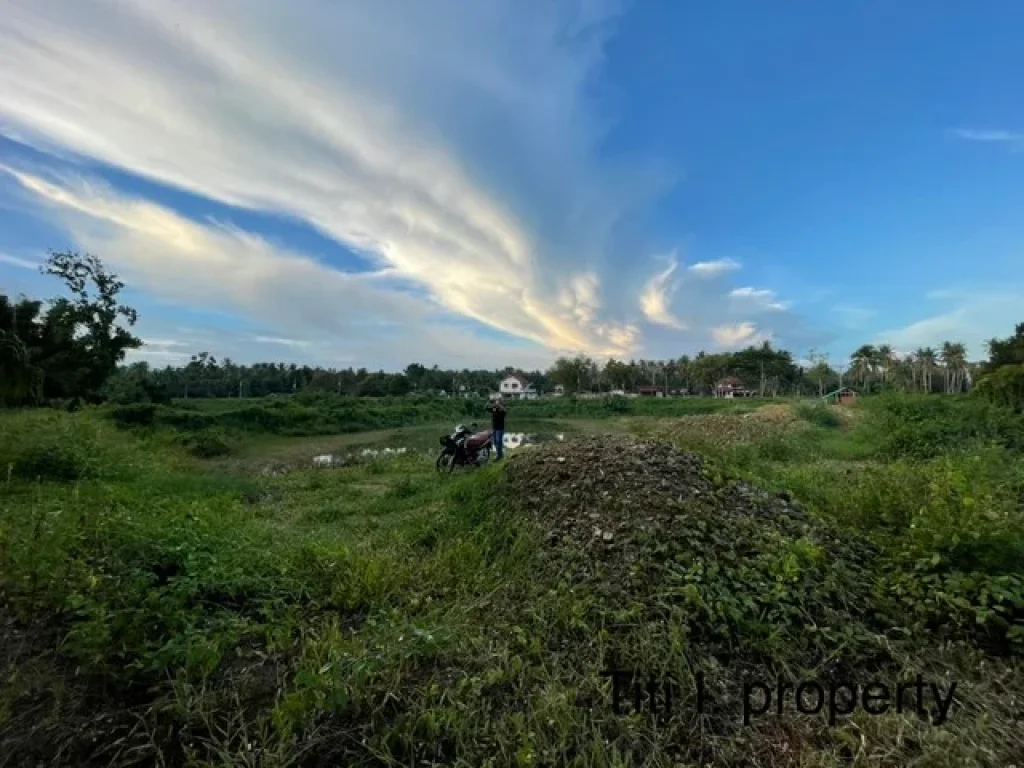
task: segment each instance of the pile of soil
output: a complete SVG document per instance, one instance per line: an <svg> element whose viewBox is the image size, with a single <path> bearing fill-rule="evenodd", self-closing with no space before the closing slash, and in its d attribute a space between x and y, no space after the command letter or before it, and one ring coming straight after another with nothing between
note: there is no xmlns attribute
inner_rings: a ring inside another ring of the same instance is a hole
<svg viewBox="0 0 1024 768"><path fill-rule="evenodd" d="M659 426L664 433L676 440L691 444L723 447L735 444L757 442L773 435L794 431L808 427L807 423L798 418L789 405L774 404L760 407L747 414L709 414L695 415L661 422Z"/></svg>
<svg viewBox="0 0 1024 768"><path fill-rule="evenodd" d="M871 562L871 548L798 508L786 494L772 494L720 476L698 456L665 443L626 436L586 436L559 444L542 446L510 461L505 478L526 516L542 527L548 543L545 559L559 578L585 584L638 620L656 620L669 614L684 618L694 636L715 642L773 636L781 627L834 626L864 615L869 606L870 579L863 566Z"/></svg>

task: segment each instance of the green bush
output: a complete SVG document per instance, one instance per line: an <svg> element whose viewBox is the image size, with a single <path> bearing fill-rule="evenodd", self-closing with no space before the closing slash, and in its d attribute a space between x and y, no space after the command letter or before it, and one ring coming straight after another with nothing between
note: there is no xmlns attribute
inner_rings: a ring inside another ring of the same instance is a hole
<svg viewBox="0 0 1024 768"><path fill-rule="evenodd" d="M139 426L152 426L156 421L158 410L156 405L148 403L125 405L114 408L110 411L112 417L117 424L122 427Z"/></svg>
<svg viewBox="0 0 1024 768"><path fill-rule="evenodd" d="M53 444L37 444L28 448L13 463L13 476L31 480L35 479L61 481L71 481L79 479L88 473L88 457L73 446Z"/></svg>
<svg viewBox="0 0 1024 768"><path fill-rule="evenodd" d="M970 396L932 396L887 395L877 397L869 404L866 400L870 416L863 428L871 431L882 455L892 457L930 458L952 451L970 450L992 444L1003 446L1015 451L1024 450L1024 418L1005 408L978 397Z"/></svg>
<svg viewBox="0 0 1024 768"><path fill-rule="evenodd" d="M107 465L109 444L101 445L101 430L98 424L61 411L39 410L12 414L0 422L0 465L11 468L12 475L20 479L65 482L98 476L116 469Z"/></svg>
<svg viewBox="0 0 1024 768"><path fill-rule="evenodd" d="M199 458L212 458L226 456L232 454L232 448L227 435L224 431L216 428L211 428L200 432L187 435L182 442L192 456Z"/></svg>
<svg viewBox="0 0 1024 768"><path fill-rule="evenodd" d="M817 404L800 403L795 409L798 416L804 420L817 426L828 428L836 428L842 425L842 420L836 411L834 406Z"/></svg>
<svg viewBox="0 0 1024 768"><path fill-rule="evenodd" d="M1024 365L1005 365L981 377L975 390L977 394L996 404L1010 409L1018 413L1024 412Z"/></svg>

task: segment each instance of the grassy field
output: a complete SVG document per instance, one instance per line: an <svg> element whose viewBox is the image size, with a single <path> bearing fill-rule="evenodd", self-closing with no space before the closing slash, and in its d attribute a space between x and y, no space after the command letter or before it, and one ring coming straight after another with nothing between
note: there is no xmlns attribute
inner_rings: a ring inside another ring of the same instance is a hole
<svg viewBox="0 0 1024 768"><path fill-rule="evenodd" d="M637 563L664 562L657 580L611 599L597 556L583 552L570 570L533 514L535 505L500 465L439 478L431 454L440 434L476 416L462 404L379 402L362 415L342 398L283 402L193 402L150 411L0 412L0 765L392 766L699 766L1007 766L1020 755L1024 693L1024 425L1013 415L969 398L878 398L839 411L807 403L770 404L685 401L520 403L510 409L510 430L566 435L558 450L571 451L575 435L627 434L700 452L712 491L695 520L692 546L666 552L655 540ZM957 683L955 704L941 725L909 711L841 716L763 713L744 725L741 672L788 679L914 681ZM670 717L612 711L611 681L601 675L611 652L639 668L692 681L699 672L717 706L700 715L688 687ZM752 518L739 529L716 499L746 498L742 480L793 500L806 514L805 533L784 533ZM406 446L408 454L324 471L307 468L313 454ZM599 471L628 472L628 465L611 455ZM572 480L537 477L541 489ZM736 548L746 535L758 551ZM679 515L697 514L680 501Z"/></svg>

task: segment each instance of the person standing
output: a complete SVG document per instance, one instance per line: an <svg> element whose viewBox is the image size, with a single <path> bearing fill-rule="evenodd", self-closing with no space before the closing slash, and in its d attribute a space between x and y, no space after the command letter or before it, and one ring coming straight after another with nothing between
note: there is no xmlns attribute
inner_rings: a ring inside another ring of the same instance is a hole
<svg viewBox="0 0 1024 768"><path fill-rule="evenodd" d="M490 405L492 429L492 441L494 445L496 453L496 460L501 460L503 457L503 439L505 428L505 422L506 410L502 404L499 395L492 399Z"/></svg>

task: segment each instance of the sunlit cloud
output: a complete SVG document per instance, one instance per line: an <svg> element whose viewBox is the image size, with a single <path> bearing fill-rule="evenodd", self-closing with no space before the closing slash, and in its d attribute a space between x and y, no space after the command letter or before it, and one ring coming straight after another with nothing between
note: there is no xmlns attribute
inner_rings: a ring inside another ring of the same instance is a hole
<svg viewBox="0 0 1024 768"><path fill-rule="evenodd" d="M726 347L734 347L753 344L768 338L767 334L761 334L753 323L746 322L733 325L723 325L712 329L712 337L717 344Z"/></svg>
<svg viewBox="0 0 1024 768"><path fill-rule="evenodd" d="M583 241L583 231L565 231L566 205L592 199L593 213L618 210L624 204L585 149L594 126L581 91L588 71L599 63L605 22L618 5L600 1L575 10L564 4L556 14L540 3L527 14L519 3L499 2L475 11L454 0L416 7L387 1L369 5L303 0L285 5L267 0L155 3L138 0L85 6L71 0L7 2L0 29L0 124L4 133L42 148L69 150L225 203L292 215L377 260L384 273L421 283L443 307L498 330L558 350L625 352L612 342L631 339L626 318L598 316L600 280L578 277L579 267L600 253L601 243L587 243L586 251L551 251L543 243L552 235ZM534 161L562 168L571 194L542 226L527 228L500 188L481 185L475 165L486 158L462 156L452 144L467 128L450 123L450 99L472 95L475 111L512 117L535 149L546 143ZM563 289L578 295L582 278L589 292L566 313L553 310ZM521 57L522 44L532 45L531 57Z"/></svg>
<svg viewBox="0 0 1024 768"><path fill-rule="evenodd" d="M330 339L338 356L365 361L377 358L399 368L412 359L475 360L497 367L508 364L541 365L547 356L542 347L497 345L450 325L451 315L428 301L386 288L379 280L334 270L303 254L282 250L254 235L215 223L199 224L153 203L127 198L93 180L47 179L11 169L6 170L25 188L33 191L61 225L88 251L104 254L105 261L134 287L160 295L186 309L219 308L249 320L296 333L292 335L266 336L257 344L294 342L305 335ZM146 352L150 357L176 355L178 345L167 339L148 342ZM371 336L366 329L377 323L394 331L385 338Z"/></svg>
<svg viewBox="0 0 1024 768"><path fill-rule="evenodd" d="M641 309L647 320L655 324L681 330L684 326L672 313L668 308L676 286L670 282L673 274L678 266L678 262L673 259L667 268L650 279L643 289L640 298Z"/></svg>
<svg viewBox="0 0 1024 768"><path fill-rule="evenodd" d="M51 167L10 167L20 189L82 247L114 262L135 290L194 309L232 312L259 325L264 338L345 340L342 356L403 364L398 355L473 366L515 358L543 365L558 354L582 352L599 357L678 353L713 341L712 328L750 325L785 338L805 333L801 319L771 293L730 296L730 279L742 266L731 258L646 268L646 247L612 238L615 223L651 203L664 181L638 160L611 168L598 151L607 125L588 93L621 6L617 0L522 0L344 3L327 0L196 0L81 3L74 0L8 0L0 20L0 134L96 170L69 177ZM141 177L187 192L195 198L291 220L314 229L362 260L357 271L330 265L322 256L276 245L230 223L193 220L164 200L158 205L131 189ZM253 333L233 341L246 347L327 355L327 347L255 341ZM123 171L112 188L101 181L109 166Z"/></svg>

